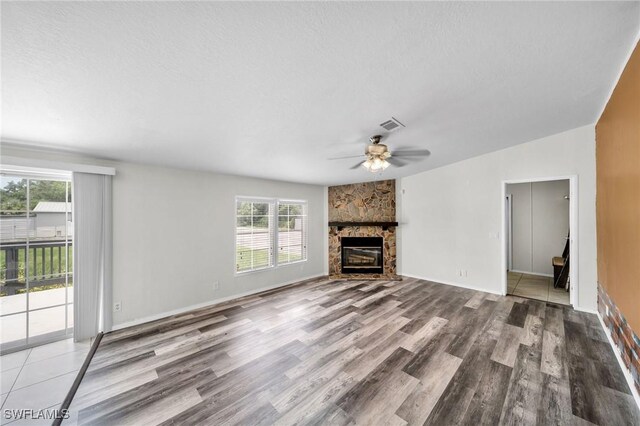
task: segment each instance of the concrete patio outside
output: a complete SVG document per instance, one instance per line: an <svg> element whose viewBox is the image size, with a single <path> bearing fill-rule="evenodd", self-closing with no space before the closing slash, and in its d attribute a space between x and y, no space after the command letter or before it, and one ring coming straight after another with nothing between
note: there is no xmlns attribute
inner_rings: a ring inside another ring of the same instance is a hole
<svg viewBox="0 0 640 426"><path fill-rule="evenodd" d="M73 327L73 287L68 287L68 303L65 307L65 296L66 288L60 288L29 293L29 300L29 337L35 337L65 330L65 309L67 309L68 317L68 327ZM0 314L4 316L0 319L0 343L5 344L25 338L26 332L26 313L19 313L26 310L27 297L25 293L0 297ZM51 308L48 306L57 306ZM34 311L34 309L42 309ZM3 315L14 314L6 316Z"/></svg>

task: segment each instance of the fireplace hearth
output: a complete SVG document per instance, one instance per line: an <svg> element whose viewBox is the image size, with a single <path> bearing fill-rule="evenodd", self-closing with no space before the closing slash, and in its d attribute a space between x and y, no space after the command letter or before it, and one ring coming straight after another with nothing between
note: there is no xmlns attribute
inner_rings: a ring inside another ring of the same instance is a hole
<svg viewBox="0 0 640 426"><path fill-rule="evenodd" d="M383 273L383 237L342 237L341 242L341 272L344 274L379 274Z"/></svg>

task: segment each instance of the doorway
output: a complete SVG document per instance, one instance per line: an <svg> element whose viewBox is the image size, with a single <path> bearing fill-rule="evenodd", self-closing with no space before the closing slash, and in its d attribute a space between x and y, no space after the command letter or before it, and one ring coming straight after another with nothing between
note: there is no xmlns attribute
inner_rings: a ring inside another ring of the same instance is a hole
<svg viewBox="0 0 640 426"><path fill-rule="evenodd" d="M73 220L70 175L34 175L11 173L1 173L0 181L0 353L10 352L73 336L73 257L72 248Z"/></svg>
<svg viewBox="0 0 640 426"><path fill-rule="evenodd" d="M573 305L576 280L576 274L571 265L577 263L573 253L572 234L573 216L575 212L574 188L573 176L564 178L536 179L518 181L503 181L504 205L504 233L505 273L503 290L505 294L540 300L546 302L568 305Z"/></svg>

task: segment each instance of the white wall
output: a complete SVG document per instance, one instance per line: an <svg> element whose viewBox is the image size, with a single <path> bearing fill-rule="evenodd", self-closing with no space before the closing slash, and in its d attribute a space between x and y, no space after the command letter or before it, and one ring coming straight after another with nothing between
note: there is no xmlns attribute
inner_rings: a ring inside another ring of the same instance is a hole
<svg viewBox="0 0 640 426"><path fill-rule="evenodd" d="M533 260L532 269L533 273L545 273L552 276L553 272L552 260L553 256L561 256L566 244L566 239L570 226L569 206L570 202L565 197L570 195L569 180L538 182L532 184L532 201L533 205L532 216L532 234Z"/></svg>
<svg viewBox="0 0 640 426"><path fill-rule="evenodd" d="M595 203L595 133L593 124L520 145L401 179L398 183L398 198L400 221L399 270L402 274L466 286L496 293L502 292L502 256L504 252L501 240L503 207L502 196L502 181L558 176L578 175L578 216L579 288L576 307L595 311L597 298ZM467 270L467 276L459 276L458 270Z"/></svg>
<svg viewBox="0 0 640 426"><path fill-rule="evenodd" d="M567 233L569 229L569 200L563 198L569 195L570 189L569 180L557 180L553 181L507 184L506 192L512 196L512 269L516 271L542 275L553 276L552 257L561 255L565 245Z"/></svg>
<svg viewBox="0 0 640 426"><path fill-rule="evenodd" d="M117 172L113 180L113 269L114 288L113 301L122 301L122 311L113 314L114 326L156 316L216 300L325 274L327 245L326 230L326 188L322 186L299 184L133 164L89 160L82 157L25 150L3 148L3 155L22 156L72 162L88 162L116 167ZM235 276L235 198L239 195L308 200L308 261L258 272ZM213 281L219 281L220 289L214 292Z"/></svg>
<svg viewBox="0 0 640 426"><path fill-rule="evenodd" d="M531 183L523 183L521 184L513 184L507 185L506 193L512 195L512 222L511 226L512 232L512 269L519 271L531 271L532 265L532 257L531 218Z"/></svg>
<svg viewBox="0 0 640 426"><path fill-rule="evenodd" d="M325 227L324 214L324 187L263 180L233 176L127 164L119 164L113 182L114 228L114 301L122 300L122 313L113 315L115 324L212 300L324 274ZM308 200L309 241L307 262L283 266L271 270L235 275L235 199L236 195ZM213 291L213 281L220 281L220 291Z"/></svg>

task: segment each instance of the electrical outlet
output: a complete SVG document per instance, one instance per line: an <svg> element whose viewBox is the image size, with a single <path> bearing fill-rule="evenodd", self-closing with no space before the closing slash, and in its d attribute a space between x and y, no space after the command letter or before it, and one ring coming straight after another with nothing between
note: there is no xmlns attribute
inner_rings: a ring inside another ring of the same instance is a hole
<svg viewBox="0 0 640 426"><path fill-rule="evenodd" d="M467 270L465 270L467 269L463 270L463 277L467 277Z"/></svg>
<svg viewBox="0 0 640 426"><path fill-rule="evenodd" d="M219 282L220 281L214 281L213 284L213 290L215 291L219 290L220 287Z"/></svg>
<svg viewBox="0 0 640 426"><path fill-rule="evenodd" d="M119 300L118 302L114 302L113 307L113 311L116 312L120 312L121 310L121 303Z"/></svg>

